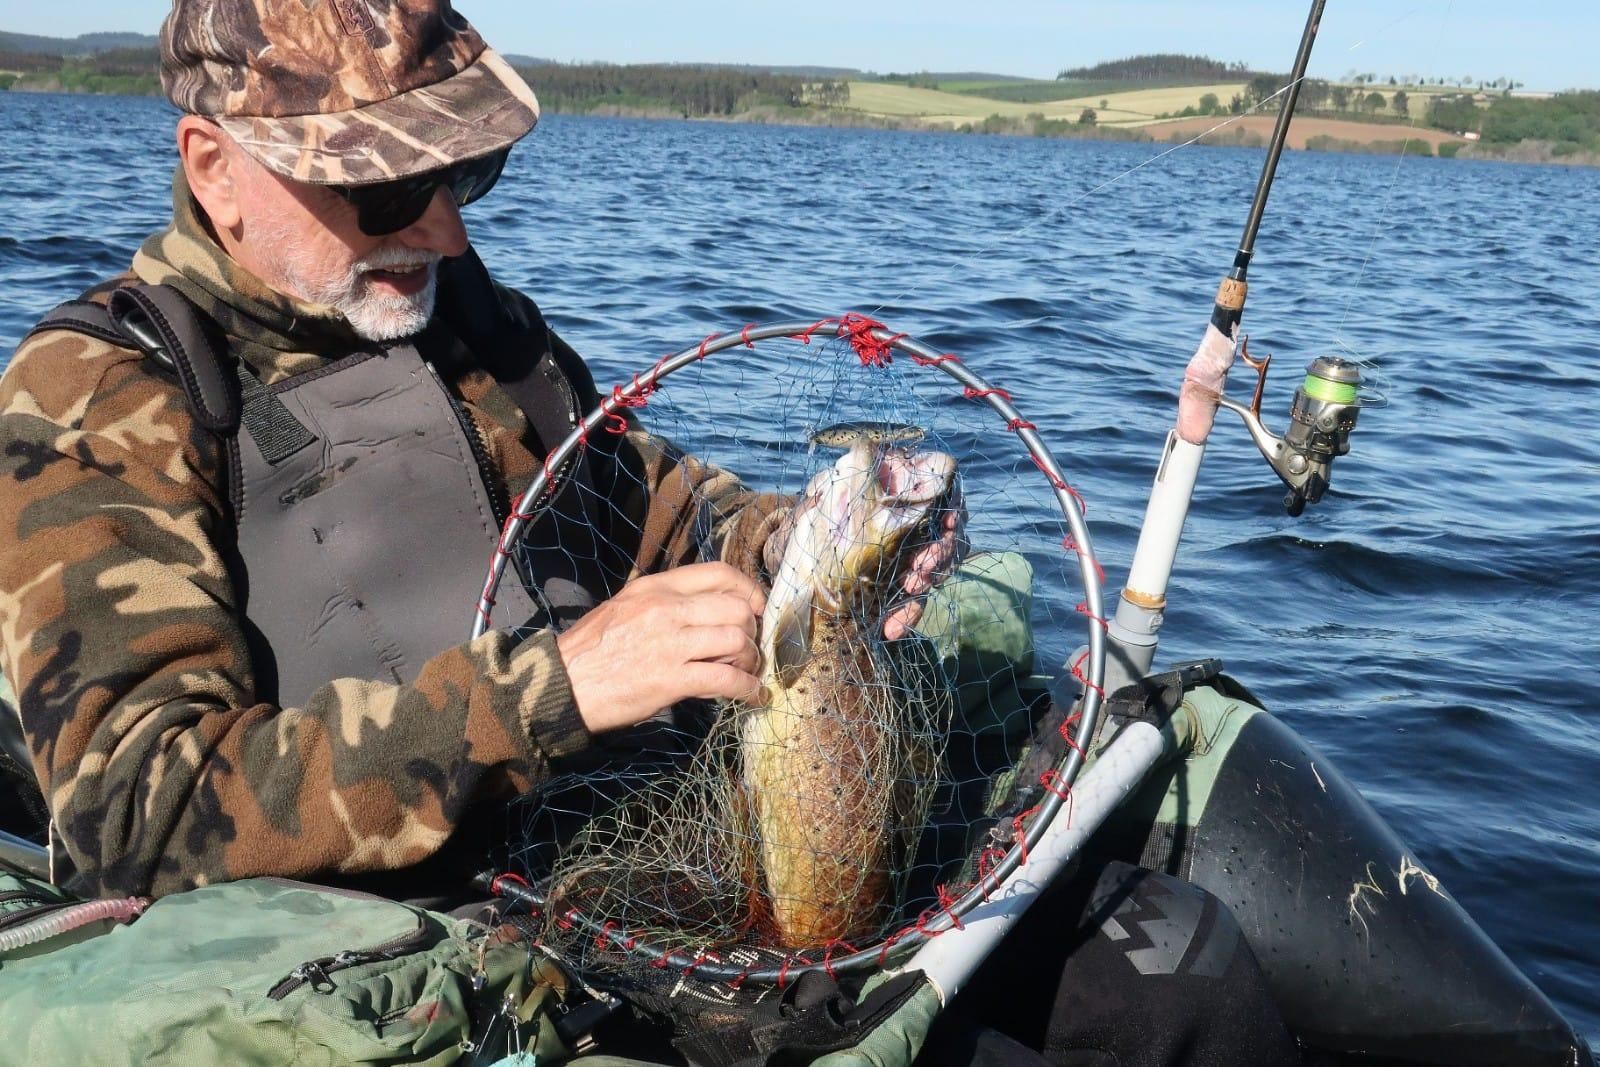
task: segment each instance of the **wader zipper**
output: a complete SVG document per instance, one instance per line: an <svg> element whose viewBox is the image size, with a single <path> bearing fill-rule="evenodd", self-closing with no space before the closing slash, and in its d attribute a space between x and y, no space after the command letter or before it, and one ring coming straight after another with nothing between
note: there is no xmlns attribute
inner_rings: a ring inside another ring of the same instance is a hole
<svg viewBox="0 0 1600 1067"><path fill-rule="evenodd" d="M465 435L490 502L497 530L503 529L510 512L509 493L491 465L486 444L479 428L461 402L444 381L432 361L424 359L424 363L446 399Z"/></svg>
<svg viewBox="0 0 1600 1067"><path fill-rule="evenodd" d="M330 993L337 985L330 976L334 973L352 967L393 959L426 945L429 939L429 932L419 918L419 929L369 949L344 951L330 956L320 957L301 964L273 986L267 993L269 999L280 1000L301 987L308 984L315 993Z"/></svg>

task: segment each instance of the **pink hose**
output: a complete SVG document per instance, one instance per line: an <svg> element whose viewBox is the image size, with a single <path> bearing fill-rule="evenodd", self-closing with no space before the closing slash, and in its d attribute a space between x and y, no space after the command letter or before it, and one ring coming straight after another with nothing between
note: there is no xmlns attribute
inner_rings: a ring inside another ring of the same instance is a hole
<svg viewBox="0 0 1600 1067"><path fill-rule="evenodd" d="M24 947L62 934L90 923L103 920L127 922L138 916L152 902L147 898L132 897L120 899L91 901L59 910L27 924L0 932L0 956Z"/></svg>

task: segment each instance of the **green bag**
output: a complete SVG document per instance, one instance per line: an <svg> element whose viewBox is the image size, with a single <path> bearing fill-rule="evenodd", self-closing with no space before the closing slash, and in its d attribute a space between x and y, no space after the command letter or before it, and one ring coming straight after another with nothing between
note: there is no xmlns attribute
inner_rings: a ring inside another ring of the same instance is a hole
<svg viewBox="0 0 1600 1067"><path fill-rule="evenodd" d="M379 898L270 879L257 879L192 890L158 900L132 924L32 956L0 958L0 1047L7 1062L67 1064L444 1064L472 1058L488 1028L497 1049L484 1063L522 1047L555 1059L552 1027L529 1023L564 996L565 980L526 944L499 939L483 926ZM6 875L19 897L57 893Z"/></svg>

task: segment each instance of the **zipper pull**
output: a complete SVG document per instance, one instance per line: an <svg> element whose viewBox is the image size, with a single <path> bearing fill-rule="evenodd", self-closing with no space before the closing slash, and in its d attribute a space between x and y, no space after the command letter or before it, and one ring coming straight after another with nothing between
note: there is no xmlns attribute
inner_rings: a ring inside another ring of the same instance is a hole
<svg viewBox="0 0 1600 1067"><path fill-rule="evenodd" d="M324 962L320 960L312 960L302 964L290 973L292 978L309 985L314 992L326 992L336 987L326 970Z"/></svg>

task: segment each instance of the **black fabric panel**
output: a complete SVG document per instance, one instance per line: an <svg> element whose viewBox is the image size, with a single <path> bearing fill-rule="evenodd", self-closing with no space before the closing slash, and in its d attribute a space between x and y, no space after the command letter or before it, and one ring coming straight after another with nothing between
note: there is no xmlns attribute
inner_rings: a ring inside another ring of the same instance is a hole
<svg viewBox="0 0 1600 1067"><path fill-rule="evenodd" d="M24 341L38 333L56 329L68 329L120 347L135 347L133 342L118 329L104 306L89 301L75 300L60 305L50 311L24 335Z"/></svg>
<svg viewBox="0 0 1600 1067"><path fill-rule="evenodd" d="M1120 862L1083 871L1036 903L975 975L936 1024L921 1063L940 1066L952 1062L945 1053L979 1030L995 1030L1059 1067L1300 1067L1300 1055L1265 985L1255 959L1229 912L1214 898L1186 882Z"/></svg>

